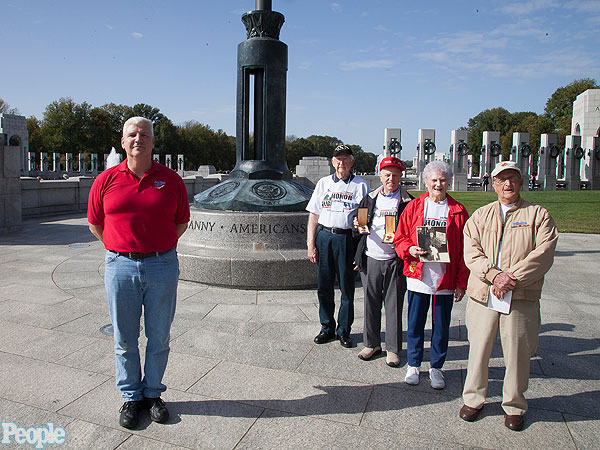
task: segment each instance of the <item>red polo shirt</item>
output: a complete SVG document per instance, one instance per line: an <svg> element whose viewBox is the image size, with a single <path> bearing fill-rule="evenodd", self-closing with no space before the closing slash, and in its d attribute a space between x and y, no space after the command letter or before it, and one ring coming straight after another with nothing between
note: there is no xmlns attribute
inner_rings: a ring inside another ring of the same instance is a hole
<svg viewBox="0 0 600 450"><path fill-rule="evenodd" d="M188 223L190 215L186 186L179 175L170 169L153 161L151 169L140 180L127 166L127 159L121 163L101 173L93 183L88 200L88 220L91 224L103 226L103 241L106 249L122 252L134 252L147 253L155 251L165 251L175 247L177 242L176 224Z"/></svg>

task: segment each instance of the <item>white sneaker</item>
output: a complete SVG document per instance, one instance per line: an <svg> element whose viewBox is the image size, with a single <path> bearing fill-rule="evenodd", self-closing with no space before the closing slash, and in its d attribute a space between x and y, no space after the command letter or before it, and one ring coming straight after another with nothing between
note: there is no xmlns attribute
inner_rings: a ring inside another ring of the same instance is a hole
<svg viewBox="0 0 600 450"><path fill-rule="evenodd" d="M419 382L419 369L418 367L408 366L407 371L404 382L410 385L417 385Z"/></svg>
<svg viewBox="0 0 600 450"><path fill-rule="evenodd" d="M443 374L441 370L439 369L434 368L430 368L429 372L431 383L431 387L435 389L444 389L445 385L445 382Z"/></svg>

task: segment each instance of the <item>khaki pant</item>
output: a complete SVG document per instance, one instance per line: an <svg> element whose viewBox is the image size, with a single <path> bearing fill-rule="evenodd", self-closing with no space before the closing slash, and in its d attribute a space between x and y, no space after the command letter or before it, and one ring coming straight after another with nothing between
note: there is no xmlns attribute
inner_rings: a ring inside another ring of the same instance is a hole
<svg viewBox="0 0 600 450"><path fill-rule="evenodd" d="M502 407L507 415L523 415L527 410L527 402L523 395L528 387L530 368L530 359L536 351L540 326L540 308L539 301L513 301L510 313L506 315L491 310L485 305L469 299L466 314L466 325L468 330L469 350L467 373L463 394L463 403L472 408L481 408L485 401L488 384L488 369L491 352L496 341L499 328L506 370L503 385L503 398Z"/></svg>

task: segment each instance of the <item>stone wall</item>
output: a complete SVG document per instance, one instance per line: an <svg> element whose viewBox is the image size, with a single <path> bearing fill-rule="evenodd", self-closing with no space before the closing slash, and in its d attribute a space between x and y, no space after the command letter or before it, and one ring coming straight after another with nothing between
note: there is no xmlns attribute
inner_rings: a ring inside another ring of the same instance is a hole
<svg viewBox="0 0 600 450"><path fill-rule="evenodd" d="M95 178L86 176L74 177L64 180L42 180L31 177L18 177L18 171L10 182L0 176L0 194L3 200L0 204L0 217L5 218L4 205L4 195L9 191L13 196L8 204L8 209L16 211L12 215L25 219L29 218L87 211L88 196L92 185ZM216 174L206 177L195 175L190 175L183 178L188 194L188 202L193 203L195 195L229 178L228 174ZM362 176L369 184L371 189L378 187L381 183L378 176L374 175ZM307 186L314 186L312 182L303 177L295 177L294 179ZM18 165L18 147L14 147L12 156ZM19 206L18 212L15 210Z"/></svg>
<svg viewBox="0 0 600 450"><path fill-rule="evenodd" d="M40 180L30 177L22 177L21 182L22 204L22 215L24 219L34 217L86 211L88 197L94 178L88 177L74 177L67 180Z"/></svg>
<svg viewBox="0 0 600 450"><path fill-rule="evenodd" d="M29 139L26 117L14 114L0 113L0 137L5 136L6 141L4 145L10 145L10 139L16 137L20 142L18 149L18 162L19 160L18 168L21 173L26 169L26 163Z"/></svg>
<svg viewBox="0 0 600 450"><path fill-rule="evenodd" d="M319 179L333 173L334 171L333 167L329 158L317 156L313 156L309 157L303 157L302 159L296 167L296 175L307 180L309 183L301 183L311 188L314 188Z"/></svg>
<svg viewBox="0 0 600 450"><path fill-rule="evenodd" d="M19 204L23 207L19 211L19 217L27 218L68 213L83 212L87 210L88 197L94 178L90 177L74 177L67 180L41 180L30 177L21 177L19 187L19 179L18 174L12 185L13 190L19 191ZM226 175L217 175L205 178L198 176L190 176L183 178L184 183L188 192L188 202L193 203L193 196L229 177ZM0 194L2 188L5 184L0 184ZM0 208L0 213L4 212Z"/></svg>
<svg viewBox="0 0 600 450"><path fill-rule="evenodd" d="M0 139L0 232L13 231L21 222L22 218L21 209L20 168L20 159L21 151L20 147L14 146L4 146L4 139Z"/></svg>

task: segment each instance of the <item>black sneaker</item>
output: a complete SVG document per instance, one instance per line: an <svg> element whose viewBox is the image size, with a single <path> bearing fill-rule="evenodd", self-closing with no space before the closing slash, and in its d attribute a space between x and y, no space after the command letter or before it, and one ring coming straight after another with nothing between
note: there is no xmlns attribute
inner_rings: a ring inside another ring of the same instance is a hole
<svg viewBox="0 0 600 450"><path fill-rule="evenodd" d="M142 401L127 401L129 402L124 402L120 410L120 415L119 424L123 427L130 429L132 429L136 427L138 423L140 412L143 410Z"/></svg>
<svg viewBox="0 0 600 450"><path fill-rule="evenodd" d="M159 397L155 398L145 398L145 404L148 409L150 414L151 420L155 422L162 423L166 422L169 418L169 412L165 405L165 402Z"/></svg>

